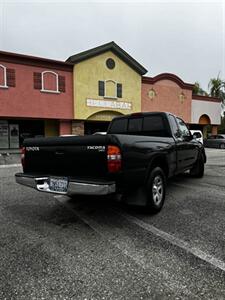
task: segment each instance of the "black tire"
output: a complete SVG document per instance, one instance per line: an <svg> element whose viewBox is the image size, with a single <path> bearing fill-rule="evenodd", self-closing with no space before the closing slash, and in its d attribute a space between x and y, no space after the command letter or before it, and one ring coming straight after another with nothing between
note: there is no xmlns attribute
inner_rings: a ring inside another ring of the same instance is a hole
<svg viewBox="0 0 225 300"><path fill-rule="evenodd" d="M150 173L149 178L147 182L146 191L147 201L146 206L148 210L152 213L158 213L162 208L164 203L166 191L166 179L165 175L163 171L160 167L155 167Z"/></svg>
<svg viewBox="0 0 225 300"><path fill-rule="evenodd" d="M194 166L193 167L190 171L190 175L195 178L202 178L204 175L204 159L202 154L201 154L198 159Z"/></svg>
<svg viewBox="0 0 225 300"><path fill-rule="evenodd" d="M221 143L220 145L220 149L225 149L225 143Z"/></svg>

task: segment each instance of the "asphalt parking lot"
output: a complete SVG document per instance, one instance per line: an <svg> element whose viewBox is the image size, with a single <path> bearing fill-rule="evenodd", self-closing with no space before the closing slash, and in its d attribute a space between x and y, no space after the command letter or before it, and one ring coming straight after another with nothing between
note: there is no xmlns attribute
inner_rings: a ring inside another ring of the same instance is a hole
<svg viewBox="0 0 225 300"><path fill-rule="evenodd" d="M55 196L38 192L16 184L13 176L21 167L12 167L0 168L0 299L144 299L225 299L225 154L225 150L213 149L206 149L208 159L204 179L193 179L186 175L180 176L169 181L166 201L163 210L158 214L153 216L111 200L79 197L72 200L64 196Z"/></svg>

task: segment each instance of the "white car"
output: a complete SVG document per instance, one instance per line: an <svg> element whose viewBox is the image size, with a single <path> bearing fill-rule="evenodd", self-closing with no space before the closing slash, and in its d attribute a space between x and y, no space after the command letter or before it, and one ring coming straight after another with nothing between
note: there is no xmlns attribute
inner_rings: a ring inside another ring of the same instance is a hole
<svg viewBox="0 0 225 300"><path fill-rule="evenodd" d="M201 131L202 130L190 130L190 131L194 138L195 139L203 144L203 135Z"/></svg>

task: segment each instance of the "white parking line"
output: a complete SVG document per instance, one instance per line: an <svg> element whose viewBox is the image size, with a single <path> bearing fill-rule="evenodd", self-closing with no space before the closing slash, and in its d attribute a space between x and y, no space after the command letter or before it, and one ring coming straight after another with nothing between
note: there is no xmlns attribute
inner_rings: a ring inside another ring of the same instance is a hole
<svg viewBox="0 0 225 300"><path fill-rule="evenodd" d="M186 242L168 233L161 230L150 224L146 223L139 219L133 216L123 213L116 211L117 214L119 214L129 221L135 224L153 234L157 236L182 249L200 259L223 271L225 271L225 263L222 261L194 247L188 246L190 245Z"/></svg>
<svg viewBox="0 0 225 300"><path fill-rule="evenodd" d="M150 224L144 222L136 217L133 216L126 213L122 213L114 209L113 208L113 212L121 216L131 223L132 223L138 226L154 235L159 237L164 240L177 247L178 247L188 253L193 255L203 261L225 272L225 263L209 254L204 252L201 250L191 246L186 242L168 233L161 230ZM55 199L75 214L79 218L85 223L87 224L95 231L106 238L115 245L122 250L125 250L118 245L117 245L116 241L112 242L109 237L107 237L101 227L96 221L91 219L91 217L79 211L74 210L67 202L68 198L64 196L54 196ZM137 258L133 258L138 264L145 268L146 267L140 258L135 257ZM130 256L127 251L123 251L126 255Z"/></svg>
<svg viewBox="0 0 225 300"><path fill-rule="evenodd" d="M64 196L60 197L54 197L58 202L65 207L77 217L90 227L94 231L99 235L105 240L115 247L120 250L122 254L128 257L145 270L149 270L153 266L151 262L147 262L146 259L141 252L137 251L136 247L132 247L127 241L128 237L118 235L117 229L108 227L107 225L101 224L88 215L84 212L75 210L71 205L67 203L68 198ZM160 268L157 268L157 272L159 272L165 279L164 284L168 286L171 290L175 287L180 290L190 299L198 298L188 288L185 284L170 276L166 270L160 270ZM119 214L115 211L113 209L113 213L117 213L118 216Z"/></svg>

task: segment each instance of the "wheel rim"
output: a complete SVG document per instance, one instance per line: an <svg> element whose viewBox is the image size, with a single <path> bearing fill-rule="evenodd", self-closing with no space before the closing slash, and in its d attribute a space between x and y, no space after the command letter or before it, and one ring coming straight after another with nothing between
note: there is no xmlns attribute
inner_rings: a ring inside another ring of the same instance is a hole
<svg viewBox="0 0 225 300"><path fill-rule="evenodd" d="M221 144L220 147L221 149L225 149L225 144Z"/></svg>
<svg viewBox="0 0 225 300"><path fill-rule="evenodd" d="M155 204L158 205L160 204L163 198L163 180L161 176L158 175L154 178L152 188L152 193L153 197L152 197Z"/></svg>

